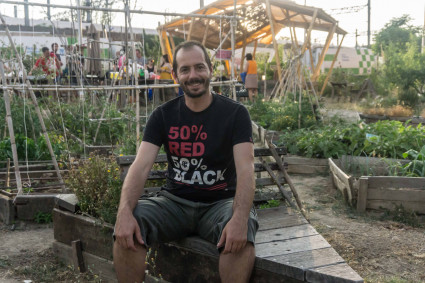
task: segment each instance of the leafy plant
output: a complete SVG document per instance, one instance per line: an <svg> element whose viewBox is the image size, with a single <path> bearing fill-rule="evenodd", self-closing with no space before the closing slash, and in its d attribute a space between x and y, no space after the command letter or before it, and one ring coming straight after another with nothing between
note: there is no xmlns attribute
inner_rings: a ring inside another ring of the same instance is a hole
<svg viewBox="0 0 425 283"><path fill-rule="evenodd" d="M46 223L51 223L53 221L51 213L37 212L34 217L34 221L37 223L41 224Z"/></svg>
<svg viewBox="0 0 425 283"><path fill-rule="evenodd" d="M80 207L82 212L97 217L106 222L114 224L116 219L116 213L118 208L122 183L120 179L120 173L119 168L113 156L109 158L103 158L91 153L88 159L80 161L78 166L70 170L69 177L66 182L78 198Z"/></svg>
<svg viewBox="0 0 425 283"><path fill-rule="evenodd" d="M276 200L272 199L273 200L268 200L267 203L263 204L261 204L259 208L262 209L268 208L277 207L280 205L280 200Z"/></svg>
<svg viewBox="0 0 425 283"><path fill-rule="evenodd" d="M408 159L412 161L404 165L399 165L400 169L400 174L404 176L413 177L425 177L425 146L423 146L421 150L419 152L415 150L411 149L404 153L403 157Z"/></svg>

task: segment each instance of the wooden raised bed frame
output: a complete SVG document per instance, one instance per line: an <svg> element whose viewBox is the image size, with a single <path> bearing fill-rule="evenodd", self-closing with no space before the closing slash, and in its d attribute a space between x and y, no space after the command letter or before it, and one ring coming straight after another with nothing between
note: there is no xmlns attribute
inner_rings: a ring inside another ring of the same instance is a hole
<svg viewBox="0 0 425 283"><path fill-rule="evenodd" d="M367 209L376 209L374 210L387 209L392 210L397 206L402 205L405 209L414 211L420 214L425 214L425 178L388 176L361 176L358 180L352 176L347 175L337 164L335 161L330 158L329 163L331 178L335 187L341 191L350 205L356 205L357 211L363 212Z"/></svg>

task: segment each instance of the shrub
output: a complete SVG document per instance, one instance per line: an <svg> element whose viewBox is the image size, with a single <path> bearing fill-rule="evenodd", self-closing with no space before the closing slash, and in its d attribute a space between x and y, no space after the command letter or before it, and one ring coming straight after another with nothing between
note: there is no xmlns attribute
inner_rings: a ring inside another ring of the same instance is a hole
<svg viewBox="0 0 425 283"><path fill-rule="evenodd" d="M97 217L106 222L114 224L116 220L116 215L118 208L122 184L119 168L114 157L104 158L91 154L88 159L80 161L77 167L70 170L67 184L77 196L81 212Z"/></svg>

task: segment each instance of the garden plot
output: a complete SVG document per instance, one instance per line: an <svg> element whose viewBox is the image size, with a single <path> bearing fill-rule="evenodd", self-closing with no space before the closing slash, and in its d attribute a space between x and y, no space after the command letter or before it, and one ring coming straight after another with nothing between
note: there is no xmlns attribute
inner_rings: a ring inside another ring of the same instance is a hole
<svg viewBox="0 0 425 283"><path fill-rule="evenodd" d="M359 157L345 157L338 160L329 159L330 172L334 187L340 190L349 204L357 207L358 212L363 212L367 209L386 210L405 209L409 211L413 211L419 214L425 214L425 178L421 177L388 176L394 167L394 163L400 164L398 168L407 168L412 161ZM356 175L349 175L356 172Z"/></svg>

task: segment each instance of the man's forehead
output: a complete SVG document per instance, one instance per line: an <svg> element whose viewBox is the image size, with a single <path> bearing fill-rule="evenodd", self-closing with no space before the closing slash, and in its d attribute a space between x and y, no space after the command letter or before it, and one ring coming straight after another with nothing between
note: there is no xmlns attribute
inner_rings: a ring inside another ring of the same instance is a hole
<svg viewBox="0 0 425 283"><path fill-rule="evenodd" d="M184 62L181 61L185 61L184 63L196 63L194 64L205 63L206 65L206 59L204 53L200 47L198 46L190 46L192 47L184 48L180 49L177 54L176 59L179 66L181 65L179 64ZM191 56L186 56L188 52L192 52ZM193 54L194 51L197 54Z"/></svg>

